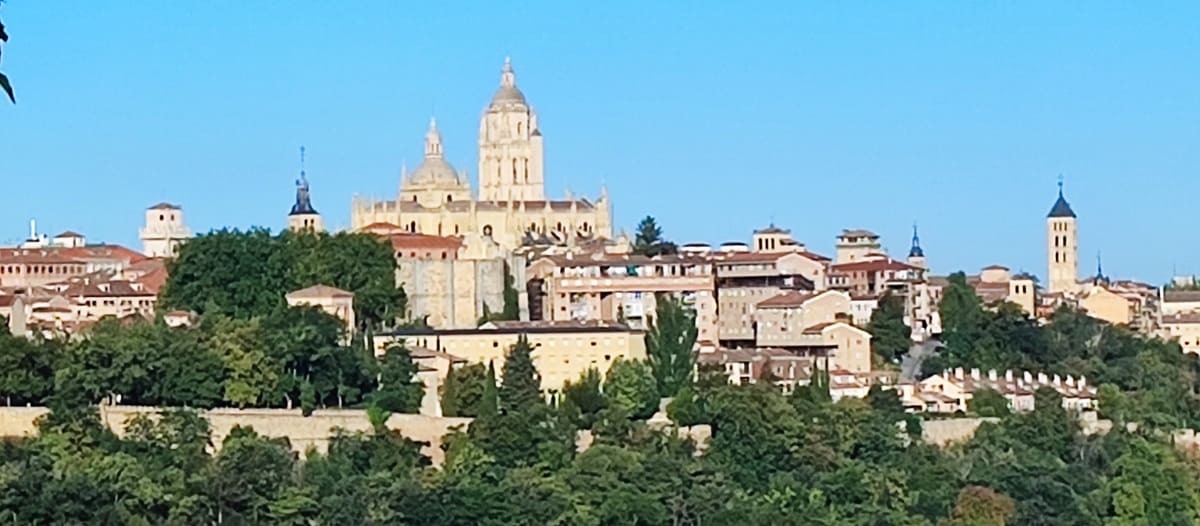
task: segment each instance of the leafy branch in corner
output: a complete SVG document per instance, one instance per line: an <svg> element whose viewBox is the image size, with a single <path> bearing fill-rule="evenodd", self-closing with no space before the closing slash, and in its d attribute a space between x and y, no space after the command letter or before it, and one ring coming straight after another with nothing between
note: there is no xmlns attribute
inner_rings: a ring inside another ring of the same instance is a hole
<svg viewBox="0 0 1200 526"><path fill-rule="evenodd" d="M0 87L7 95L14 104L15 102L15 95L11 84L7 76L0 71ZM0 21L0 44L7 43L8 40L8 36L4 28L2 21ZM2 52L2 46L0 46L0 52Z"/></svg>

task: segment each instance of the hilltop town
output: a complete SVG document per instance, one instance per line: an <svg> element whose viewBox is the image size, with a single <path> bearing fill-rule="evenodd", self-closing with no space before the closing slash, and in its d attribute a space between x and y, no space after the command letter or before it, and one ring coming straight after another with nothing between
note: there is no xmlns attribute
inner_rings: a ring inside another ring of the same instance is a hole
<svg viewBox="0 0 1200 526"><path fill-rule="evenodd" d="M1177 436L1176 447L1193 447L1200 418L1200 287L1190 278L1154 285L1080 269L1079 236L1087 233L1087 207L1073 208L1061 182L1046 198L1044 275L1012 270L1003 261L975 270L939 274L914 225L906 253L888 254L881 236L859 224L830 234L835 251L820 255L784 225L767 224L720 246L665 238L650 209L628 237L612 219L619 197L598 183L594 195L548 196L543 129L509 59L480 117L476 171L451 165L437 121L430 119L421 164L402 171L395 196L354 196L347 230L327 231L334 221L319 212L325 180L299 169L294 203L275 203L287 228L191 231L184 212L192 203L157 203L145 209L140 248L93 243L75 230L47 236L31 221L26 241L0 250L0 312L8 332L0 337L0 431L8 437L61 436L128 445L130 458L151 450L166 465L214 465L215 475L266 495L259 501L223 501L217 508L250 524L321 515L323 523L383 523L405 515L419 524L471 524L499 511L476 502L521 495L533 519L496 524L702 524L848 524L851 517L889 517L892 524L971 524L972 503L987 502L1012 524L1099 524L1067 517L1099 516L1139 498L1143 510L1165 498L1129 488L1145 477L1137 460L1159 459L1172 482L1194 477L1157 438ZM286 484L268 491L242 479L254 470L218 464L235 456ZM188 477L168 481L146 469L147 486L190 493ZM653 497L631 496L642 478L659 484ZM20 477L0 468L0 489L15 488ZM343 491L354 494L333 508L315 503ZM141 489L146 509L174 508ZM980 471L955 479L957 461ZM1082 470L1087 487L1063 488ZM1054 505L1029 504L1044 495Z"/></svg>

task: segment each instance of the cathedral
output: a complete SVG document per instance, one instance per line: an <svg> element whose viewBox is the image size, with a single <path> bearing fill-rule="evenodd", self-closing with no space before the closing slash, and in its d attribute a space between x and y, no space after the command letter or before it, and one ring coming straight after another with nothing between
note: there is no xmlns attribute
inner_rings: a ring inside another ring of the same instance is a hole
<svg viewBox="0 0 1200 526"><path fill-rule="evenodd" d="M581 240L612 237L611 204L604 188L596 200L574 197L569 193L561 200L546 199L542 134L536 114L517 85L511 62L506 59L501 75L500 84L481 118L478 145L478 193L473 191L467 172L455 169L445 158L441 134L432 118L425 139L424 159L412 173L402 170L399 192L395 200L380 200L355 197L351 209L351 227L357 231L379 223L393 225L403 232L443 236L481 235L492 239L503 248L511 250L526 244L566 244Z"/></svg>

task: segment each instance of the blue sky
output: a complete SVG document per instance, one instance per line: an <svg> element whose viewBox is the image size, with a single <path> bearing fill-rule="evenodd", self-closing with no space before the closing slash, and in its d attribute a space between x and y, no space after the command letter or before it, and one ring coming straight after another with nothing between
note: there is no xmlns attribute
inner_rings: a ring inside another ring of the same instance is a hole
<svg viewBox="0 0 1200 526"><path fill-rule="evenodd" d="M1200 273L1200 238L1193 212L1200 185L1200 9L1198 2L702 2L558 2L488 3L361 1L96 1L8 0L0 10L11 37L0 66L17 87L18 105L0 104L0 243L17 241L35 216L48 231L79 230L90 238L135 245L144 207L165 200L182 204L193 229L257 225L281 227L292 200L298 147L305 144L315 204L332 227L348 225L351 195L395 195L401 163L418 164L428 118L436 114L450 162L474 172L478 119L496 85L504 56L512 55L520 86L537 109L546 138L548 192L595 195L604 180L615 202L617 223L631 231L638 218L652 213L677 242L739 240L773 220L815 250L828 253L840 228L867 227L884 235L887 248L902 256L915 220L934 269L940 273L998 263L1044 275L1044 217L1054 200L1057 175L1065 176L1067 197L1081 218L1081 271L1090 273L1099 250L1108 274L1161 282L1173 271Z"/></svg>

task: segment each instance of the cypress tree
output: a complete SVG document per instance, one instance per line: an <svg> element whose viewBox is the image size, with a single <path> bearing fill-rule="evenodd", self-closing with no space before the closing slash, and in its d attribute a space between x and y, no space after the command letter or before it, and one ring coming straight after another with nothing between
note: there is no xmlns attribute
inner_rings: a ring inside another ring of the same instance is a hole
<svg viewBox="0 0 1200 526"><path fill-rule="evenodd" d="M533 364L531 355L532 349L525 335L521 335L515 344L510 348L503 366L503 376L499 391L500 406L507 412L518 411L523 411L543 403L540 387L540 378Z"/></svg>
<svg viewBox="0 0 1200 526"><path fill-rule="evenodd" d="M498 413L498 397L494 364L489 360L483 393L479 405L478 415L480 418L489 417L495 417Z"/></svg>

